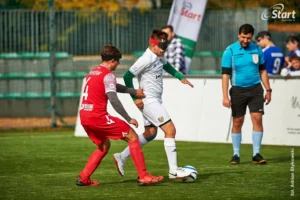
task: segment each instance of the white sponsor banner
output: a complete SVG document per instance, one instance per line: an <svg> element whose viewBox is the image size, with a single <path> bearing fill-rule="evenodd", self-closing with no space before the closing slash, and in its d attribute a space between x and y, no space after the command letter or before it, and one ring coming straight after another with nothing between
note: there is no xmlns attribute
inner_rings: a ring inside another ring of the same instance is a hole
<svg viewBox="0 0 300 200"><path fill-rule="evenodd" d="M196 86L193 89L174 78L164 78L164 90L163 99L164 105L176 127L177 132L176 136L176 140L181 141L210 142L231 143L231 137L230 133L231 127L231 110L222 106L222 98L221 79L209 79L193 78L189 80ZM272 97L272 101L269 105L265 106L265 115L263 116L264 134L262 143L272 145L281 145L300 146L300 91L298 87L300 80L294 79L286 81L282 79L274 79L269 82L273 90ZM130 96L126 94L117 94L130 116L138 120L139 124L139 128L134 130L140 135L144 131L142 114L135 106ZM242 143L252 144L252 123L248 110L242 130ZM75 136L87 136L80 123L79 116L78 118L75 131ZM108 110L111 115L120 117L109 103ZM160 130L156 139L162 140L165 134ZM122 78L117 78L117 82L122 84L124 83ZM137 82L134 78L134 83L137 88Z"/></svg>
<svg viewBox="0 0 300 200"><path fill-rule="evenodd" d="M208 0L174 0L172 6L169 17L168 22L168 24L173 26L175 31L176 35L192 40L196 42L198 38L198 35L202 22L207 1Z"/></svg>
<svg viewBox="0 0 300 200"><path fill-rule="evenodd" d="M183 43L185 48L186 60L186 67L188 71L196 42L197 41L204 14L207 0L174 0L171 8L169 17L168 21L168 25L172 25L177 36L181 39Z"/></svg>

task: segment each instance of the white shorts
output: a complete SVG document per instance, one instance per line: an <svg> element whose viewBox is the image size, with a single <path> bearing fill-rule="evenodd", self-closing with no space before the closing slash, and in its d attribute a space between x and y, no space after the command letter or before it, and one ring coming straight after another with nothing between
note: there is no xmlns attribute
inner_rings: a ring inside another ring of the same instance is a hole
<svg viewBox="0 0 300 200"><path fill-rule="evenodd" d="M159 127L162 125L163 125L171 120L166 110L160 102L156 101L150 103L144 104L144 107L141 111L143 115L144 121L144 126L149 126L153 125L157 127Z"/></svg>

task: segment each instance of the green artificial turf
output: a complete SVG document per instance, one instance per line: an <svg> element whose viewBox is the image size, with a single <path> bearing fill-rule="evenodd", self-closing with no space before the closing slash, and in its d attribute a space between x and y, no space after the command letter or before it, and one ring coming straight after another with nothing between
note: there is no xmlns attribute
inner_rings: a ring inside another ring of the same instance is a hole
<svg viewBox="0 0 300 200"><path fill-rule="evenodd" d="M112 141L111 149L91 178L101 182L99 187L77 187L75 182L79 172L84 166L90 154L95 150L96 146L87 138L74 137L72 132L48 132L44 133L0 133L0 199L39 199L43 200L52 199L103 199L107 200L114 199L170 200L175 199L181 200L190 199L288 199L300 199L300 148L284 146L262 146L261 153L268 162L265 166L252 164L252 145L241 144L241 165L229 165L228 163L232 155L232 144L225 144L190 142L177 142L178 166L193 165L199 173L197 181L193 183L184 183L179 180L168 180L168 166L163 144L163 141L153 141L144 147L145 157L148 171L152 174L165 176L164 181L158 185L141 187L137 185L137 174L131 159L127 161L125 168L125 176L121 177L117 171L112 157L113 153L121 151L127 144L123 141ZM294 172L291 172L291 148L294 153ZM292 180L294 184L294 198L290 195L292 188Z"/></svg>

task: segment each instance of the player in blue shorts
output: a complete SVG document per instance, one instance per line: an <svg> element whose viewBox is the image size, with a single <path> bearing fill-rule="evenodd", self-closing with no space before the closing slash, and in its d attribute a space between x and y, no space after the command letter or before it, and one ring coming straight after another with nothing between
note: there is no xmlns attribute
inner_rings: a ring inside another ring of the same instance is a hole
<svg viewBox="0 0 300 200"><path fill-rule="evenodd" d="M222 61L222 79L223 101L223 106L227 107L231 107L233 120L232 132L233 156L230 162L232 164L238 164L240 161L240 156L241 132L247 107L249 107L253 128L252 136L253 144L253 155L252 159L253 163L262 164L267 162L260 153L260 150L263 133L262 115L264 114L264 102L270 103L271 99L271 90L262 50L259 46L251 42L254 32L254 28L249 24L244 24L239 29L238 40L226 48L223 54ZM230 99L228 94L229 80L230 80L232 86L229 91ZM264 98L264 91L261 82L262 82L266 90L266 94Z"/></svg>
<svg viewBox="0 0 300 200"><path fill-rule="evenodd" d="M278 75L279 75L280 71L280 70L283 66L284 62L284 57L283 53L280 48L276 47L271 38L271 34L267 31L262 31L258 33L256 37L257 44L261 47L264 54L265 65L269 76Z"/></svg>

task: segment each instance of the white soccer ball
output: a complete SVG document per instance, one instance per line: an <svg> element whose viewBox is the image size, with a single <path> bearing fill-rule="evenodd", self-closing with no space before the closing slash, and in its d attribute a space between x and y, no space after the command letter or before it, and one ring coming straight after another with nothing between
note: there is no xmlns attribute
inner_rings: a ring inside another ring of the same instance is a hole
<svg viewBox="0 0 300 200"><path fill-rule="evenodd" d="M194 182L197 178L198 174L197 170L192 166L188 165L183 167L185 170L190 172L190 175L187 177L182 179L183 182Z"/></svg>
<svg viewBox="0 0 300 200"><path fill-rule="evenodd" d="M280 75L285 77L286 76L289 74L289 70L287 68L283 68L281 71Z"/></svg>

